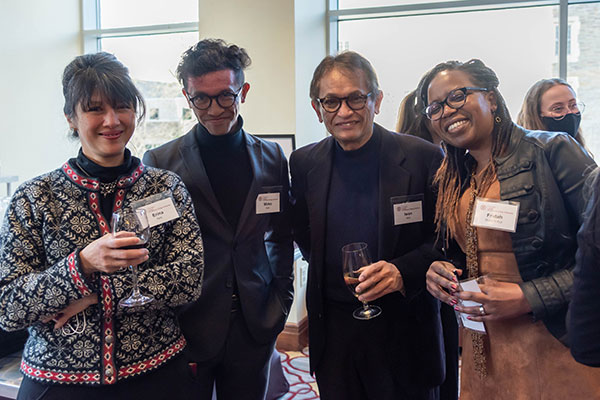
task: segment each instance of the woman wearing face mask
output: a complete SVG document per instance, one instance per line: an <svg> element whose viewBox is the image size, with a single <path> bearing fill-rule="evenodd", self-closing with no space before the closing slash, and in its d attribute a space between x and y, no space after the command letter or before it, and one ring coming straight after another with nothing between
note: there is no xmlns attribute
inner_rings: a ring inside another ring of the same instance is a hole
<svg viewBox="0 0 600 400"><path fill-rule="evenodd" d="M577 140L581 145L585 147L585 142L580 128L581 114L585 110L585 105L577 101L576 95L572 87L564 80L557 78L543 79L535 83L529 90L526 95L521 109L517 118L517 123L526 129L537 130L543 130L555 132L566 132Z"/></svg>
<svg viewBox="0 0 600 400"><path fill-rule="evenodd" d="M8 208L0 234L0 328L7 330L28 328L30 335L25 346L21 367L24 377L17 399L145 399L186 398L187 362L182 353L185 343L175 313L177 307L195 300L200 296L203 267L202 242L190 195L178 176L167 171L146 167L125 148L135 129L137 116L144 115L144 102L125 68L111 53L96 53L77 57L65 68L63 76L64 112L73 133L81 143L79 154L56 169L26 182L17 189ZM134 208L132 203L157 193L171 199L180 217L150 226L151 236L144 248L130 248L140 243L132 232L109 233L112 211ZM140 289L155 298L152 303L131 308L120 307L118 303L132 292L132 273L126 267L138 264Z"/></svg>
<svg viewBox="0 0 600 400"><path fill-rule="evenodd" d="M499 82L496 74L478 59L464 63L453 61L437 65L422 78L418 90L432 127L445 143L445 157L435 177L439 192L436 207L436 223L449 260L433 262L426 275L427 289L432 295L463 313L472 321L485 323L486 335L464 329L462 339L461 400L492 398L496 400L533 399L600 398L600 371L576 363L563 343L566 335L565 316L571 287L576 245L576 233L582 221L584 202L582 191L586 175L595 165L590 156L571 138L563 133L528 131L512 123L507 107L498 89ZM494 275L480 286L481 292L460 290L454 271L463 279ZM481 304L477 306L462 305L463 300L471 300ZM466 267L460 270L464 256Z"/></svg>

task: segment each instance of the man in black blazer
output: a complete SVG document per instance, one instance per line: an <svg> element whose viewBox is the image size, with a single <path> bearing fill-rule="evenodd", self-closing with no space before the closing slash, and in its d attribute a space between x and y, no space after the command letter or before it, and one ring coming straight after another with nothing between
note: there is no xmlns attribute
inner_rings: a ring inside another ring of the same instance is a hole
<svg viewBox="0 0 600 400"><path fill-rule="evenodd" d="M443 381L445 370L438 302L425 291L425 273L431 262L439 256L434 249L434 195L431 188L432 178L442 158L440 148L416 137L389 132L372 121L383 100L375 72L368 60L354 52L345 52L333 57L326 57L315 70L310 91L313 109L332 136L295 151L290 158L294 228L294 237L309 262L307 299L311 372L315 373L322 399L374 399L438 399L438 384ZM380 316L367 320L353 319L353 311L361 305L345 285L343 280L341 246L353 242L366 242L375 262L364 268L359 279L359 300L378 305L382 310Z"/></svg>
<svg viewBox="0 0 600 400"><path fill-rule="evenodd" d="M178 79L183 86L183 93L199 122L187 134L145 154L143 160L145 164L173 171L180 175L193 198L195 210L201 227L205 250L205 270L202 294L199 300L182 311L180 319L190 354L190 367L197 377L197 399L211 399L214 382L219 400L263 399L269 374L269 360L277 336L283 329L293 296L293 244L291 234L289 197L289 179L286 159L279 145L254 137L243 130L239 107L245 100L250 86L244 79L244 70L251 62L245 50L218 40L209 39L201 41L185 52L177 70Z"/></svg>

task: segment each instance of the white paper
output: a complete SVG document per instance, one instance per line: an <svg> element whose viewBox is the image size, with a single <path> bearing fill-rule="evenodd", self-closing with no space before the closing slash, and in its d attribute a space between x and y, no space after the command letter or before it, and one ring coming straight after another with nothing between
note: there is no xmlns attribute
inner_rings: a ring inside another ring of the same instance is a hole
<svg viewBox="0 0 600 400"><path fill-rule="evenodd" d="M475 202L472 225L474 226L511 232L515 232L518 218L519 203L504 201L493 201L477 198Z"/></svg>
<svg viewBox="0 0 600 400"><path fill-rule="evenodd" d="M172 220L178 218L179 214L176 209L173 202L171 197L168 197L139 208L146 209L146 213L150 227L153 227Z"/></svg>
<svg viewBox="0 0 600 400"><path fill-rule="evenodd" d="M471 314L460 313L461 321L464 327L473 330L481 332L486 333L485 326L483 322L469 320L467 317ZM462 291L465 291L481 293L479 286L476 279L469 280L460 282L460 284ZM461 300L460 302L462 306L467 307L477 307L481 306L481 303L469 300Z"/></svg>
<svg viewBox="0 0 600 400"><path fill-rule="evenodd" d="M280 211L280 192L275 192L273 193L264 193L258 194L256 201L256 214L279 213Z"/></svg>
<svg viewBox="0 0 600 400"><path fill-rule="evenodd" d="M423 221L422 206L422 201L415 201L409 202L397 203L393 205L394 215L394 226L399 225Z"/></svg>

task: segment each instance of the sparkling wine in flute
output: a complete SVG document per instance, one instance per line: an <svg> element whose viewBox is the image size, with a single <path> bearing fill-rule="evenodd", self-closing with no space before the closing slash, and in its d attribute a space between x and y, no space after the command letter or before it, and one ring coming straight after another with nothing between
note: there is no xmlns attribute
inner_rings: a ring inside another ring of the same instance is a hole
<svg viewBox="0 0 600 400"><path fill-rule="evenodd" d="M362 268L371 264L371 261L367 244L362 242L348 244L342 247L342 261L344 281L354 295L359 297L355 290L359 283L359 278ZM361 320L367 320L375 317L381 314L381 308L375 305L370 305L366 302L362 302L362 307L355 310L353 314L354 318Z"/></svg>

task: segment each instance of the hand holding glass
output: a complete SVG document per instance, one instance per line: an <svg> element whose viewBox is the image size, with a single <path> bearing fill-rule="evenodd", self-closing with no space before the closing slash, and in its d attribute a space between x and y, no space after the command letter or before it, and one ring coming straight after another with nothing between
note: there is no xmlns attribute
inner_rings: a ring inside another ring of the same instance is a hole
<svg viewBox="0 0 600 400"><path fill-rule="evenodd" d="M348 244L342 247L343 276L346 284L354 296L358 298L359 294L357 294L355 290L359 283L360 270L364 267L371 264L371 259L369 253L367 244L362 242ZM374 305L370 305L366 302L362 302L364 306L355 310L353 314L354 318L362 320L367 320L380 315L382 311L380 307Z"/></svg>
<svg viewBox="0 0 600 400"><path fill-rule="evenodd" d="M122 249L138 249L143 248L150 238L150 232L149 225L146 213L144 209L139 209L135 210L120 210L112 214L112 226L113 234L122 231L133 232L140 241L137 245L122 247ZM141 293L138 286L137 266L129 265L132 272L132 292L128 298L123 299L119 302L119 306L124 307L134 307L143 305L151 302L155 299L150 295L146 296Z"/></svg>

